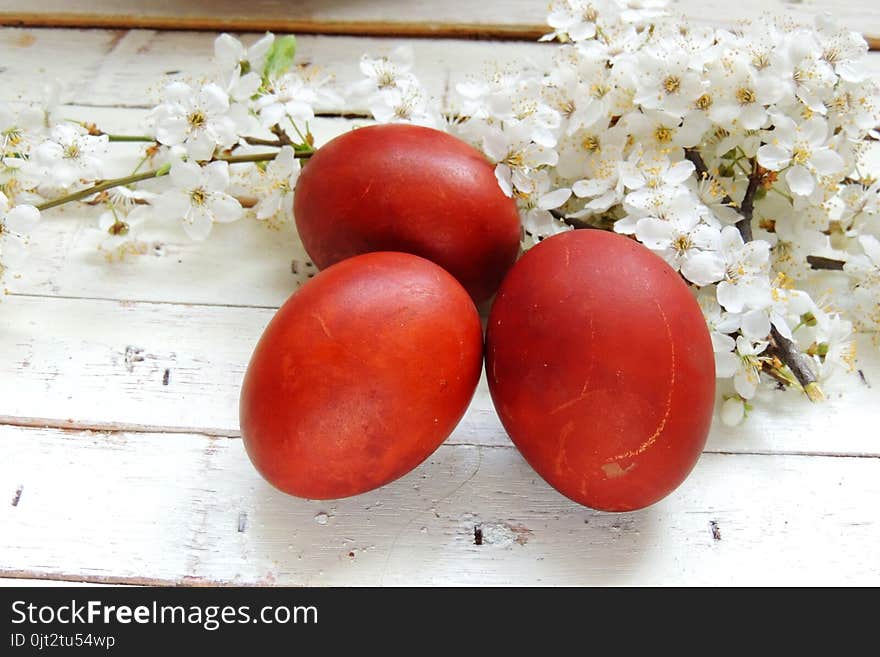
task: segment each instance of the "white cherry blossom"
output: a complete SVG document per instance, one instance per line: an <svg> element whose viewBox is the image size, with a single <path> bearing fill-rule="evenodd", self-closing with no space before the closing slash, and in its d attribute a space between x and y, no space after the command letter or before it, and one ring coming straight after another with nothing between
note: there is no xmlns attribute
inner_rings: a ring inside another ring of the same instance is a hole
<svg viewBox="0 0 880 657"><path fill-rule="evenodd" d="M502 129L491 125L485 133L482 142L483 152L496 163L495 175L503 191L510 197L513 193L512 177L515 171L524 177L540 167L557 164L559 154L551 147L533 142L527 127L522 124L515 124Z"/></svg>
<svg viewBox="0 0 880 657"><path fill-rule="evenodd" d="M29 233L40 219L40 212L32 205L20 205L10 208L7 197L0 191L0 277L8 270L13 270L19 266L25 257Z"/></svg>
<svg viewBox="0 0 880 657"><path fill-rule="evenodd" d="M723 424L730 426L735 426L740 424L744 420L746 409L746 401L737 395L728 398L724 401L720 410L720 418Z"/></svg>
<svg viewBox="0 0 880 657"><path fill-rule="evenodd" d="M708 111L710 120L727 128L739 126L747 130L756 130L765 126L768 119L768 106L780 99L780 84L772 76L758 72L743 59L733 59L714 66L709 75L712 102Z"/></svg>
<svg viewBox="0 0 880 657"><path fill-rule="evenodd" d="M716 357L716 375L723 378L733 378L734 387L739 395L746 400L752 399L755 395L760 379L760 373L762 366L762 355L769 343L765 341L754 342L741 335L736 338L736 348L734 352L726 353L723 358Z"/></svg>
<svg viewBox="0 0 880 657"><path fill-rule="evenodd" d="M273 33L267 33L249 47L245 47L240 40L224 32L214 41L214 56L215 60L224 72L238 69L244 74L251 72L259 72L263 69L267 55L276 38ZM247 71L240 70L246 67Z"/></svg>
<svg viewBox="0 0 880 657"><path fill-rule="evenodd" d="M830 148L827 142L828 129L827 124L823 118L816 116L800 124L786 115L775 115L774 120L774 129L768 137L769 142L758 149L757 158L760 165L775 172L785 169L784 177L793 193L802 196L808 196L814 191L817 178L838 173L844 168L844 161L839 154Z"/></svg>
<svg viewBox="0 0 880 657"><path fill-rule="evenodd" d="M700 287L719 281L725 274L725 263L719 252L719 245L721 234L718 228L702 222L696 213L685 213L676 220L664 220L653 217L646 217L639 220L635 229L635 236L639 241L662 257L674 270L679 271L690 281Z"/></svg>
<svg viewBox="0 0 880 657"><path fill-rule="evenodd" d="M285 217L292 217L293 192L301 167L292 147L286 145L280 151L277 157L267 164L265 171L261 173L255 186L260 198L255 209L257 219L263 220L281 214Z"/></svg>
<svg viewBox="0 0 880 657"><path fill-rule="evenodd" d="M517 189L516 199L522 215L522 222L524 230L536 240L570 230L570 226L554 216L550 211L562 207L571 195L571 190L567 188L551 189L552 185L549 176L546 171L540 170L526 178L514 173L514 183Z"/></svg>
<svg viewBox="0 0 880 657"><path fill-rule="evenodd" d="M611 23L619 13L617 5L612 0L553 0L547 21L553 32L541 38L541 40L558 39L564 42L569 41L576 42L594 38L597 34L597 24L602 18Z"/></svg>
<svg viewBox="0 0 880 657"><path fill-rule="evenodd" d="M187 84L180 82L173 82L165 88L165 101L155 109L152 114L157 140L167 146L183 145L189 157L201 161L210 159L217 148L223 149L232 146L237 140L234 120L229 115L230 104L228 94L218 84L208 83L195 90Z"/></svg>
<svg viewBox="0 0 880 657"><path fill-rule="evenodd" d="M15 113L7 103L0 103L0 157L4 164L9 164L11 160L22 160L29 155L33 146L38 142L43 129L44 114L40 108L30 105Z"/></svg>
<svg viewBox="0 0 880 657"><path fill-rule="evenodd" d="M229 185L229 168L226 162L218 161L201 166L193 162L179 162L171 167L169 177L173 186L156 199L156 206L170 217L180 220L185 231L192 239L201 241L206 238L215 222L226 223L239 219L243 212L241 203L225 192Z"/></svg>
<svg viewBox="0 0 880 657"><path fill-rule="evenodd" d="M769 267L769 244L762 241L753 241L745 243L736 227L726 226L721 230L720 253L725 263L724 278L718 283L717 290L718 302L729 312L740 313L748 310L763 309L771 303L770 285L768 277Z"/></svg>
<svg viewBox="0 0 880 657"><path fill-rule="evenodd" d="M377 93L383 93L392 89L403 90L421 87L419 80L411 73L414 57L412 48L408 46L399 46L386 55L374 57L365 54L360 59L360 70L364 78L351 86L350 93L359 96L370 96Z"/></svg>
<svg viewBox="0 0 880 657"><path fill-rule="evenodd" d="M108 143L107 136L92 136L81 126L71 123L56 124L50 131L49 138L34 148L30 162L43 170L45 182L54 187L66 188L81 180L86 181L101 178L104 172L104 162L102 158L106 151Z"/></svg>

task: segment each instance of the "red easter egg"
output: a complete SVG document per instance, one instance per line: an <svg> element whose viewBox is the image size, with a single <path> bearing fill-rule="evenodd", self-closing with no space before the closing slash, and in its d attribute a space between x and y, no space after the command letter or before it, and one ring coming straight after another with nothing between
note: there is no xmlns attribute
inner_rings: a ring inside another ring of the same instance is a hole
<svg viewBox="0 0 880 657"><path fill-rule="evenodd" d="M401 477L428 457L455 428L475 391L482 365L482 329L473 301L459 283L442 268L422 258L402 253L377 252L348 259L318 274L285 302L266 328L252 356L241 388L240 425L246 451L259 472L276 487L295 496L317 499L340 498L365 492Z"/></svg>
<svg viewBox="0 0 880 657"><path fill-rule="evenodd" d="M357 254L373 251L398 251L416 254L439 264L459 280L478 303L492 296L519 253L520 223L515 201L505 196L495 179L493 166L478 150L445 132L407 124L368 126L341 135L318 150L304 167L295 189L294 214L301 241L315 265L320 269Z"/></svg>
<svg viewBox="0 0 880 657"><path fill-rule="evenodd" d="M616 234L595 230L570 231L542 241L522 257L504 281L492 307L487 329L486 368L491 395L501 420L517 448L541 476L563 494L584 505L601 510L624 511L645 507L663 498L681 484L696 463L706 441L712 417L715 393L714 355L706 322L688 286L663 260L638 243Z"/></svg>

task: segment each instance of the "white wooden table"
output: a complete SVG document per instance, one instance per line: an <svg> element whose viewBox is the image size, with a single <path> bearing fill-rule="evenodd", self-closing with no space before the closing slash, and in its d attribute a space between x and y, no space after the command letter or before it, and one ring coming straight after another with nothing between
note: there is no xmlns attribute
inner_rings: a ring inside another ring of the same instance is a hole
<svg viewBox="0 0 880 657"><path fill-rule="evenodd" d="M741 428L714 427L706 451L685 485L649 510L617 515L590 511L558 495L530 469L509 442L492 408L484 382L456 433L422 466L392 485L356 498L332 502L302 501L274 491L251 467L238 436L237 399L242 376L252 348L274 310L303 280L290 269L301 248L291 227L275 231L252 220L216 226L208 242L197 244L168 229L155 230L145 254L109 263L94 248L95 213L85 208L50 212L34 235L31 259L0 300L0 578L9 584L40 580L162 584L802 584L880 584L880 358L870 336L860 336L859 375L839 381L823 405L812 405L794 393L774 392ZM215 33L116 29L0 28L0 100L36 99L46 78L61 78L68 116L95 119L108 130L134 132L165 81L199 75L208 65ZM300 58L326 64L342 83L356 78L360 53L387 51L399 42L354 33L532 35L542 20L544 2L438 3L439 13L386 3L289 3L255 2L248 17L235 12L240 3L219 3L213 17L192 16L170 3L150 3L138 25L210 27L225 24L350 33L346 36L302 36ZM527 57L547 63L553 46L528 42L410 38L420 75L443 106L453 110L447 89L492 61ZM115 3L31 1L24 19L49 24L112 24L101 12ZM880 36L880 12L871 0L858 0L842 8L831 2L775 3L799 17L826 4L871 36ZM676 4L679 11L734 19L756 14L765 2L722 3L708 0ZM314 129L319 144L350 127L349 107L327 107ZM120 168L130 167L137 153L119 148ZM880 52L870 62L880 76ZM17 13L3 2L0 14ZM63 6L65 15L45 16Z"/></svg>

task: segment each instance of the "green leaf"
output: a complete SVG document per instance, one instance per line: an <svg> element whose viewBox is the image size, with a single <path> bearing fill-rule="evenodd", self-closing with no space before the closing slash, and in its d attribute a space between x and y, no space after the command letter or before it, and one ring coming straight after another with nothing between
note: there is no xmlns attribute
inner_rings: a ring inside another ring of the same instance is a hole
<svg viewBox="0 0 880 657"><path fill-rule="evenodd" d="M263 77L264 81L275 79L290 69L293 63L296 51L296 37L291 35L275 39L269 50L263 72Z"/></svg>

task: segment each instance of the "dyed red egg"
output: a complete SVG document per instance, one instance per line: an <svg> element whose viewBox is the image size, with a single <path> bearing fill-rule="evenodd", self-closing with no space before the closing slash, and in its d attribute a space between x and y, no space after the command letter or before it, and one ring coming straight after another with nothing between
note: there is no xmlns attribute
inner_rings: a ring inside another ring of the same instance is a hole
<svg viewBox="0 0 880 657"><path fill-rule="evenodd" d="M663 260L638 243L616 234L595 230L577 230L548 238L526 253L508 274L493 304L488 322L486 365L491 396L504 426L521 453L542 477L564 495L584 505L601 510L628 511L655 503L681 484L695 464L706 442L713 411L715 387L714 356L706 322L686 283Z"/></svg>
<svg viewBox="0 0 880 657"><path fill-rule="evenodd" d="M348 259L318 274L285 302L266 328L252 356L242 387L240 401L240 427L246 451L259 472L278 489L296 496L315 499L339 498L362 493L397 479L426 459L454 429L467 407L477 385L482 365L482 329L473 301L459 283L441 267L410 254L377 252Z"/></svg>
<svg viewBox="0 0 880 657"><path fill-rule="evenodd" d="M454 275L478 303L492 296L519 254L520 222L515 202L501 191L489 161L475 148L444 132L412 125L393 124L359 128L336 138L318 150L305 165L297 183L294 200L294 216L303 245L319 270L351 256L372 251L398 251L416 254L435 262Z"/></svg>

